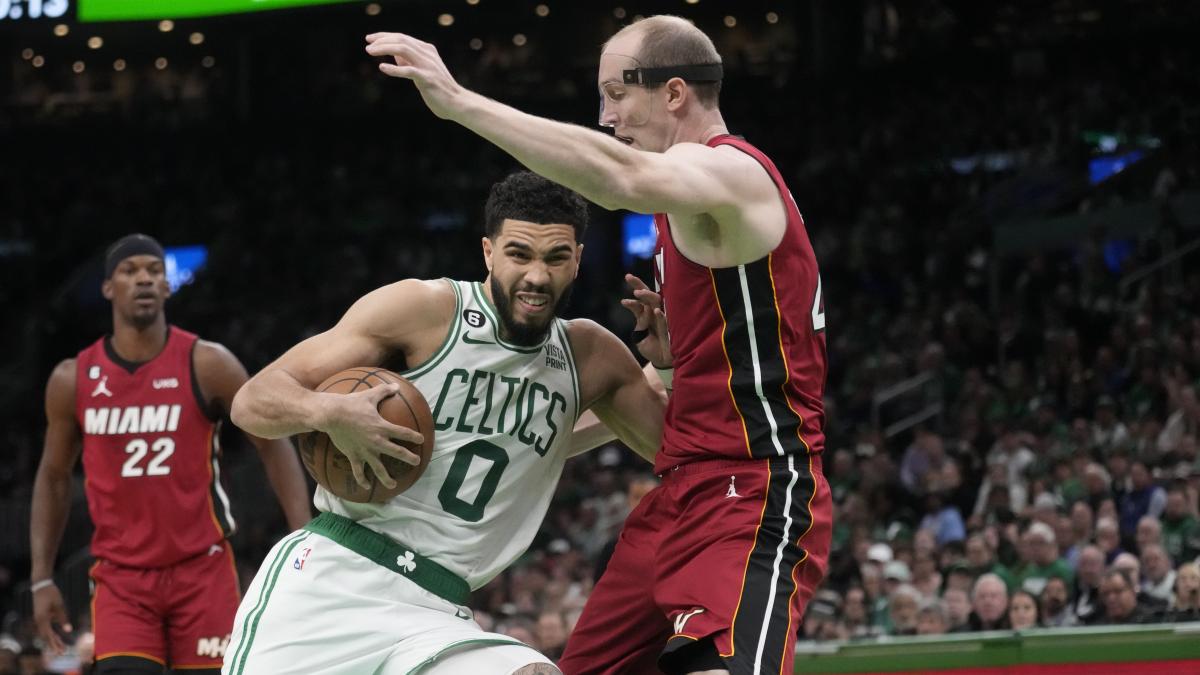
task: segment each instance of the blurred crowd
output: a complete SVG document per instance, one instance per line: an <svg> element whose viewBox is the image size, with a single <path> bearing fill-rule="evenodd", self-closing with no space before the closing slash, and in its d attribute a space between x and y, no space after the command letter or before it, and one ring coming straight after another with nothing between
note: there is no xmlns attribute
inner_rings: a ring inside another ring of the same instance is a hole
<svg viewBox="0 0 1200 675"><path fill-rule="evenodd" d="M986 55L932 77L922 61L867 70L851 80L801 80L734 69L723 106L731 128L761 146L781 167L808 223L821 267L829 323L826 473L835 494L834 555L801 629L806 640L849 640L1001 629L1200 620L1200 397L1200 269L1184 258L1131 285L1120 280L1198 236L1165 208L1175 196L1200 188L1196 55L1170 40L1115 52L1104 42L1054 47L1002 63ZM221 74L184 96L170 86L131 107L40 120L4 137L21 161L0 186L3 261L0 303L25 323L0 339L15 360L1 371L19 385L1 393L8 463L0 469L4 530L0 543L0 673L39 671L22 582L27 566L27 506L41 442L40 391L53 364L95 339L108 323L94 262L105 244L130 230L146 230L169 244L206 244L208 267L167 306L169 320L228 346L254 371L296 341L330 326L357 295L401 277L483 277L476 254L486 188L515 165L461 129L431 119L410 96L379 81L373 69L336 63L288 75L240 121L225 116L236 88ZM621 447L610 446L568 463L549 514L529 553L472 599L480 623L557 656L602 568L627 513L656 482L648 466ZM1088 214L1139 202L1161 206L1137 236L1120 239L1099 227L1071 242L1013 253L992 245L992 228L1012 216ZM464 78L518 106L584 123L595 110L586 78L561 63L557 81L525 81L508 49ZM592 317L623 335L631 326L615 300L622 294L618 215L596 211L571 315ZM244 584L282 531L282 519L261 493L262 472L228 428L227 471L242 527L235 539ZM1124 139L1153 136L1160 144L1118 180L1087 186L1085 132L1098 129ZM88 655L86 596L74 598L80 661ZM1013 190L1031 175L1045 177L1041 191ZM317 110L296 106L300 90Z"/></svg>

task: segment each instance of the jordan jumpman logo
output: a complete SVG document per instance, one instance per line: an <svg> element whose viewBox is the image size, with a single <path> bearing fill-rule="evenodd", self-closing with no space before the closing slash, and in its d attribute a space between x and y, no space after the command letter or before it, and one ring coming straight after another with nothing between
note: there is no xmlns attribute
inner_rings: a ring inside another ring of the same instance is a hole
<svg viewBox="0 0 1200 675"><path fill-rule="evenodd" d="M743 497L736 491L735 480L736 476L730 476L730 482L726 496L726 498L739 497Z"/></svg>

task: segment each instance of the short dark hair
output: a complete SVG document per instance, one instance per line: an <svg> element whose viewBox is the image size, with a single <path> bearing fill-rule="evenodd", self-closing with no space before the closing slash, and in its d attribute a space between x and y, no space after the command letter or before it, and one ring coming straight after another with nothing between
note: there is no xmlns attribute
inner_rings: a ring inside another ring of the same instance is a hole
<svg viewBox="0 0 1200 675"><path fill-rule="evenodd" d="M566 224L574 228L576 242L582 242L588 223L588 207L582 197L573 191L529 171L518 171L493 185L485 206L485 235L493 239L499 232L505 219L512 219L541 224Z"/></svg>
<svg viewBox="0 0 1200 675"><path fill-rule="evenodd" d="M1101 579L1106 580L1112 577L1119 577L1128 589L1136 592L1137 588L1132 577L1128 571L1124 569L1113 567L1109 567Z"/></svg>

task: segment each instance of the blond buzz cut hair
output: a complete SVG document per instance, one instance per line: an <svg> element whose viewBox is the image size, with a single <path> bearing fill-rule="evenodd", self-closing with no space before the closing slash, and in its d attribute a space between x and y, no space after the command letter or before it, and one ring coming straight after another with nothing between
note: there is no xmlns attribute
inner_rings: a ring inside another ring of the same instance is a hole
<svg viewBox="0 0 1200 675"><path fill-rule="evenodd" d="M708 35L694 25L690 20L675 15L656 15L638 20L623 28L611 37L604 45L605 50L613 40L623 36L640 35L642 39L637 54L631 55L641 68L657 68L675 66L721 64L723 60ZM711 82L687 82L689 87L703 107L710 110L718 106L721 81Z"/></svg>

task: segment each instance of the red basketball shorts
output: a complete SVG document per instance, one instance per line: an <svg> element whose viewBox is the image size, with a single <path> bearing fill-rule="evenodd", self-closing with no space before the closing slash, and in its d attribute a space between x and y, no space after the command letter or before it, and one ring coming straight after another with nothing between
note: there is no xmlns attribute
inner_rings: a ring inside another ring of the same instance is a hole
<svg viewBox="0 0 1200 675"><path fill-rule="evenodd" d="M592 593L558 665L566 675L645 675L659 673L659 660L696 641L710 638L732 675L791 673L796 639L805 607L825 573L831 538L832 501L818 455L793 455L760 460L711 460L684 465L664 476L662 484L647 495L627 520L608 567Z"/></svg>
<svg viewBox="0 0 1200 675"><path fill-rule="evenodd" d="M232 550L227 541L221 541L206 552L165 568L138 568L122 566L100 559L89 572L93 583L92 614L96 660L135 658L154 661L177 669L200 668L220 668L240 598L240 591Z"/></svg>

